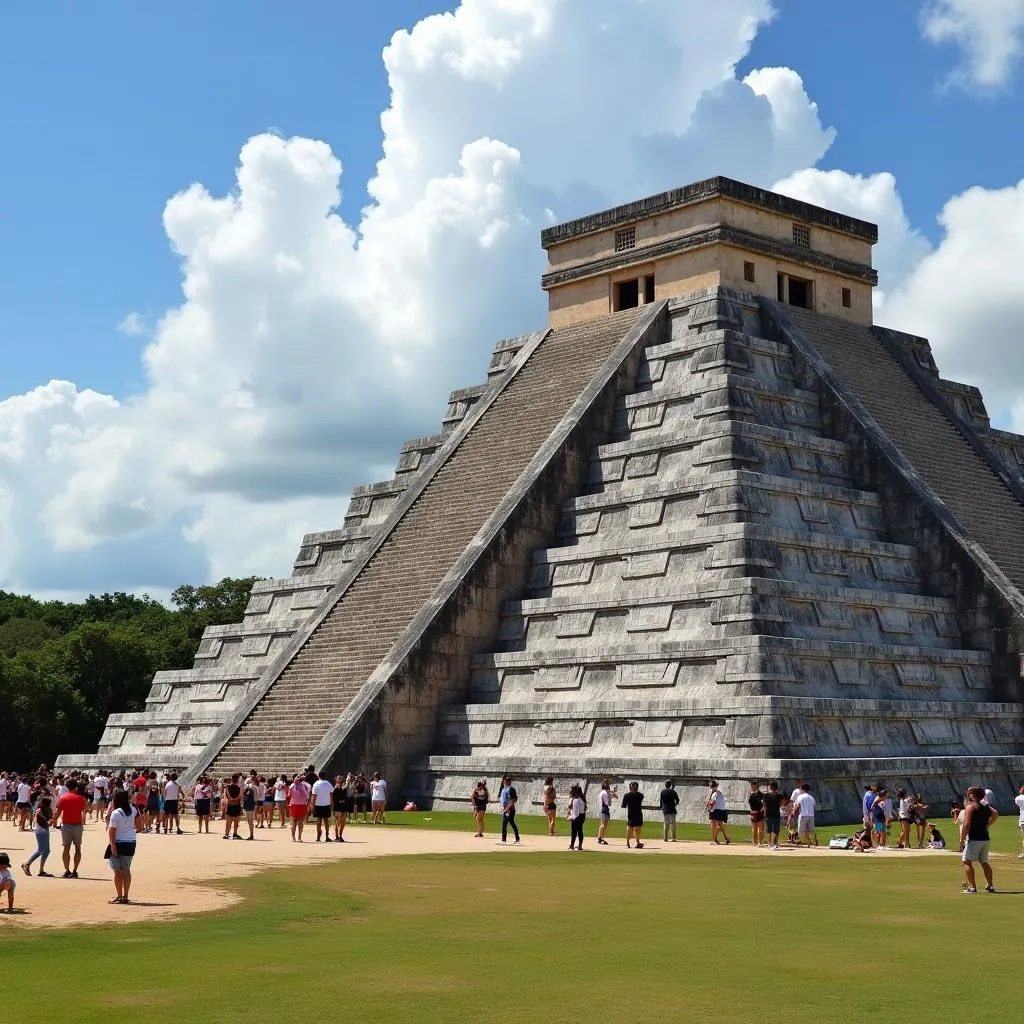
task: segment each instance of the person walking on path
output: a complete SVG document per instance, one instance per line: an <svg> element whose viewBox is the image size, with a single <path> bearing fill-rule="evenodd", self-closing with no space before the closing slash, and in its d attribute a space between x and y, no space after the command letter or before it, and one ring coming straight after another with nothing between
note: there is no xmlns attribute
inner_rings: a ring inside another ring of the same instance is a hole
<svg viewBox="0 0 1024 1024"><path fill-rule="evenodd" d="M286 827L288 816L288 794L289 786L285 775L281 774L276 780L273 785L274 795L274 804L278 814L280 828ZM271 816L271 826L273 823L273 813Z"/></svg>
<svg viewBox="0 0 1024 1024"><path fill-rule="evenodd" d="M289 813L291 820L291 838L293 842L302 842L302 834L306 818L309 813L311 797L311 788L301 774L296 774L292 783L287 792Z"/></svg>
<svg viewBox="0 0 1024 1024"><path fill-rule="evenodd" d="M33 831L37 846L36 850L21 866L26 875L31 876L31 865L38 859L40 863L38 877L53 877L45 869L45 864L50 852L51 802L50 797L42 797L34 814Z"/></svg>
<svg viewBox="0 0 1024 1024"><path fill-rule="evenodd" d="M131 867L136 850L137 836L137 826L141 816L136 807L132 807L131 798L127 790L120 790L115 794L114 807L109 820L107 858L114 876L115 897L108 902L116 904L128 904L132 879Z"/></svg>
<svg viewBox="0 0 1024 1024"><path fill-rule="evenodd" d="M505 776L502 781L502 786L499 799L502 807L502 816L501 843L507 842L507 832L510 827L515 837L514 844L520 844L520 834L515 819L518 796L510 776Z"/></svg>
<svg viewBox="0 0 1024 1024"><path fill-rule="evenodd" d="M639 792L638 783L634 781L629 783L628 792L623 796L621 804L627 813L627 828L626 845L629 850L631 838L636 840L635 848L639 850L645 848L642 839L643 815L643 794Z"/></svg>
<svg viewBox="0 0 1024 1024"><path fill-rule="evenodd" d="M862 800L862 821L868 842L870 843L873 830L873 824L872 809L879 787L869 784L864 786L864 794Z"/></svg>
<svg viewBox="0 0 1024 1024"><path fill-rule="evenodd" d="M759 782L753 780L750 784L750 793L748 797L749 813L752 831L752 844L756 847L764 846L765 824L765 802L764 795L761 791Z"/></svg>
<svg viewBox="0 0 1024 1024"><path fill-rule="evenodd" d="M576 844L578 840L578 851L583 852L584 825L586 818L586 802L581 785L576 784L571 787L570 794L569 806L567 815L570 821L571 837L569 850L577 849Z"/></svg>
<svg viewBox="0 0 1024 1024"><path fill-rule="evenodd" d="M1019 817L1018 823L1021 834L1021 851L1017 858L1024 859L1024 784L1019 788L1019 793L1014 802L1018 809Z"/></svg>
<svg viewBox="0 0 1024 1024"><path fill-rule="evenodd" d="M599 799L599 827L597 837L598 845L610 845L605 837L610 823L612 810L612 800L617 797L617 789L613 788L609 779L603 779Z"/></svg>
<svg viewBox="0 0 1024 1024"><path fill-rule="evenodd" d="M77 780L71 779L67 785L68 791L58 798L55 814L53 820L53 826L60 825L62 840L62 859L64 867L64 878L78 878L78 869L81 861L84 824L87 802L84 796L80 793ZM72 863L71 856L72 845L74 849L74 858Z"/></svg>
<svg viewBox="0 0 1024 1024"><path fill-rule="evenodd" d="M724 793L720 790L718 781L713 779L709 781L709 792L706 804L711 826L711 842L719 846L718 836L721 835L726 845L731 843L724 826L728 820Z"/></svg>
<svg viewBox="0 0 1024 1024"><path fill-rule="evenodd" d="M327 843L331 843L330 830L330 822L333 815L333 786L327 777L325 772L321 771L311 789L311 797L313 808L313 816L316 826L316 837L315 842L319 843L323 834Z"/></svg>
<svg viewBox="0 0 1024 1024"><path fill-rule="evenodd" d="M477 830L474 837L483 837L485 816L488 804L490 800L489 793L485 780L479 780L472 792L470 800L474 814Z"/></svg>
<svg viewBox="0 0 1024 1024"><path fill-rule="evenodd" d="M960 845L965 881L963 891L969 895L977 892L974 864L980 862L986 881L985 892L995 893L993 873L989 863L990 827L998 818L998 812L989 804L984 803L985 791L979 786L969 788L960 831Z"/></svg>
<svg viewBox="0 0 1024 1024"><path fill-rule="evenodd" d="M552 837L556 835L557 794L553 777L549 776L545 781L542 793L542 804L548 823L548 835ZM572 797L570 792L570 802Z"/></svg>
<svg viewBox="0 0 1024 1024"><path fill-rule="evenodd" d="M800 844L802 845L806 836L808 846L812 845L819 846L818 839L815 828L815 816L816 802L810 791L808 783L803 783L800 788L800 794L797 798L796 803L797 833Z"/></svg>
<svg viewBox="0 0 1024 1024"><path fill-rule="evenodd" d="M662 790L659 795L659 804L663 819L663 841L668 842L677 842L677 812L679 801L679 796L675 788L673 779L667 779Z"/></svg>
<svg viewBox="0 0 1024 1024"><path fill-rule="evenodd" d="M213 787L206 775L200 777L193 789L193 802L198 824L198 833L203 834L205 824L205 832L209 835L212 809Z"/></svg>
<svg viewBox="0 0 1024 1024"><path fill-rule="evenodd" d="M258 780L251 775L243 782L242 805L242 810L245 817L249 833L245 840L254 841L254 827L255 817L258 805Z"/></svg>

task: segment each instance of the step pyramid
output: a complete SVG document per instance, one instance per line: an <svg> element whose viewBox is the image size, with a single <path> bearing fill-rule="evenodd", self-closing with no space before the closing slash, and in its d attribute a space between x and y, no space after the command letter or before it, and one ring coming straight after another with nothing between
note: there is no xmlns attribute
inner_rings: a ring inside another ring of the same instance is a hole
<svg viewBox="0 0 1024 1024"><path fill-rule="evenodd" d="M721 779L731 806L742 807L747 779L811 780L822 820L857 818L862 783L880 778L942 802L978 779L1007 796L1024 772L1024 712L1019 639L1024 618L1024 438L992 429L978 391L940 378L925 340L874 327L870 321L872 226L724 179L714 179L549 231L551 328L497 345L488 382L453 394L439 433L404 445L394 480L355 491L343 529L305 537L291 578L256 585L243 624L208 630L191 672L158 674L145 713L112 716L97 754L65 756L61 764L167 764L187 771L293 770L302 765L383 771L395 792L426 806L463 808L475 780L512 773L529 803L547 775L595 790L603 777L639 780L647 791L673 776L688 816L700 816L707 777ZM770 266L771 295L751 287Z"/></svg>

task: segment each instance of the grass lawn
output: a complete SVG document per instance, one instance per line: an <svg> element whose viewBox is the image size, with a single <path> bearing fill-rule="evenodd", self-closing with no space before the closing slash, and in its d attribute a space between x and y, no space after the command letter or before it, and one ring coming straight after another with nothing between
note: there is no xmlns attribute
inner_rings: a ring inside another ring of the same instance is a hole
<svg viewBox="0 0 1024 1024"><path fill-rule="evenodd" d="M231 882L247 901L228 912L167 923L5 933L2 948L4 975L2 1020L14 1024L50 1018L63 1022L181 1020L193 1022L402 1022L551 1022L622 1017L648 1022L785 1020L791 1022L895 1019L900 1015L986 1024L1020 1019L1020 921L1024 906L1024 862L1001 857L995 866L1001 894L963 897L955 854L870 856L839 852L820 859L788 853L743 857L667 856L652 852L623 854L508 853L489 856L399 857L289 869ZM997 828L997 846L1015 851L1016 825L1003 820ZM447 815L394 815L395 827L412 827L417 816L427 828Z"/></svg>

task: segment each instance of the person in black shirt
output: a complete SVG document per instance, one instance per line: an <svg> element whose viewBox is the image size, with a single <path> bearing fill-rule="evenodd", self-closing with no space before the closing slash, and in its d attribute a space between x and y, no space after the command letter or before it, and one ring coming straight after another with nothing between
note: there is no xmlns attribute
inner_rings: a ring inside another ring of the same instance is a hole
<svg viewBox="0 0 1024 1024"><path fill-rule="evenodd" d="M664 841L676 842L677 838L676 828L677 810L679 802L679 797L674 787L674 780L667 779L659 797L660 808L664 822Z"/></svg>
<svg viewBox="0 0 1024 1024"><path fill-rule="evenodd" d="M974 862L980 863L986 879L986 892L995 893L992 868L989 863L990 826L998 819L998 812L991 806L982 802L985 797L985 791L980 787L975 786L968 790L960 831L960 846L964 873L966 880L963 891L970 894L977 893Z"/></svg>
<svg viewBox="0 0 1024 1024"><path fill-rule="evenodd" d="M622 797L621 806L627 810L627 835L626 842L627 848L631 848L630 843L632 839L636 838L636 849L644 849L641 837L643 822L643 795L638 790L638 782L629 782L629 791Z"/></svg>
<svg viewBox="0 0 1024 1024"><path fill-rule="evenodd" d="M764 818L764 830L767 834L768 845L773 849L778 849L778 838L781 826L781 810L783 805L788 802L784 794L779 792L777 782L773 781L769 783L767 792L761 794L763 802Z"/></svg>
<svg viewBox="0 0 1024 1024"><path fill-rule="evenodd" d="M349 799L344 777L340 774L335 777L335 782L332 792L332 807L334 823L335 842L344 842L343 833L347 823L349 804Z"/></svg>
<svg viewBox="0 0 1024 1024"><path fill-rule="evenodd" d="M750 793L748 797L748 802L752 834L752 844L758 847L764 844L765 822L765 806L764 795L761 791L759 782L753 780L750 784Z"/></svg>

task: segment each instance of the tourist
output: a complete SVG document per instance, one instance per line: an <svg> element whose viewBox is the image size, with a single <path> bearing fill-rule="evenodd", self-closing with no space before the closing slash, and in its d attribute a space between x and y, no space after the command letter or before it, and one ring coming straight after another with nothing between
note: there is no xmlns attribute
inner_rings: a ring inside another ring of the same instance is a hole
<svg viewBox="0 0 1024 1024"><path fill-rule="evenodd" d="M148 778L144 771L140 771L131 782L131 790L133 794L132 801L138 817L138 825L144 828L146 815Z"/></svg>
<svg viewBox="0 0 1024 1024"><path fill-rule="evenodd" d="M636 840L635 849L644 849L642 838L643 816L643 794L639 792L639 784L635 781L631 781L628 787L628 791L621 800L621 806L627 811L627 825L626 844L628 850L630 847L631 838Z"/></svg>
<svg viewBox="0 0 1024 1024"><path fill-rule="evenodd" d="M22 775L16 787L17 798L16 807L18 826L18 831L27 831L29 819L32 808L32 787L27 776Z"/></svg>
<svg viewBox="0 0 1024 1024"><path fill-rule="evenodd" d="M677 813L679 801L679 796L675 788L673 779L667 779L662 790L659 795L659 804L663 819L663 842L677 842Z"/></svg>
<svg viewBox="0 0 1024 1024"><path fill-rule="evenodd" d="M606 834L611 818L612 801L617 795L617 789L612 787L610 780L606 778L602 781L599 799L599 828L596 842L601 845L609 845Z"/></svg>
<svg viewBox="0 0 1024 1024"><path fill-rule="evenodd" d="M9 786L7 776L5 772L0 772L0 821L8 820L10 813Z"/></svg>
<svg viewBox="0 0 1024 1024"><path fill-rule="evenodd" d="M548 823L548 835L552 837L556 835L556 829L555 825L557 806L557 795L553 777L550 776L545 779L544 787L542 793L542 804Z"/></svg>
<svg viewBox="0 0 1024 1024"><path fill-rule="evenodd" d="M362 823L367 823L367 812L370 806L370 797L368 791L368 781L363 773L359 772L356 776L353 784L354 798L354 812L356 816L362 814Z"/></svg>
<svg viewBox="0 0 1024 1024"><path fill-rule="evenodd" d="M887 849L887 836L888 823L886 815L886 804L887 792L884 787L879 787L875 793L870 812L873 832L877 847L881 850Z"/></svg>
<svg viewBox="0 0 1024 1024"><path fill-rule="evenodd" d="M977 892L974 864L980 862L986 881L985 892L995 893L993 874L989 861L990 827L998 818L998 811L990 804L983 803L986 791L980 787L975 786L968 789L960 831L960 845L965 881L963 892L973 894Z"/></svg>
<svg viewBox="0 0 1024 1024"><path fill-rule="evenodd" d="M900 834L897 849L908 849L910 845L910 830L912 822L912 801L905 788L899 788L896 794L898 802L898 815L900 826Z"/></svg>
<svg viewBox="0 0 1024 1024"><path fill-rule="evenodd" d="M273 788L273 793L274 805L278 815L280 825L279 827L283 828L287 825L288 811L288 784L285 774L280 774L274 783ZM271 820L271 825L273 822L273 814Z"/></svg>
<svg viewBox="0 0 1024 1024"><path fill-rule="evenodd" d="M514 844L520 844L520 834L515 819L518 796L510 776L504 776L502 780L499 801L501 805L502 812L501 843L507 843L507 829L511 829L515 837Z"/></svg>
<svg viewBox="0 0 1024 1024"><path fill-rule="evenodd" d="M330 831L330 823L333 816L333 793L334 787L327 777L325 772L321 771L311 788L312 813L316 826L316 837L315 842L319 843L323 834L328 843L331 842Z"/></svg>
<svg viewBox="0 0 1024 1024"><path fill-rule="evenodd" d="M7 902L6 913L14 913L14 896L16 888L16 881L11 871L11 862L8 854L0 851L0 892L5 892L7 896Z"/></svg>
<svg viewBox="0 0 1024 1024"><path fill-rule="evenodd" d="M928 844L929 849L943 850L947 847L943 835L933 823L930 827L930 840Z"/></svg>
<svg viewBox="0 0 1024 1024"><path fill-rule="evenodd" d="M486 810L490 801L489 792L485 780L479 780L470 795L470 801L474 814L477 830L474 837L484 837L484 826Z"/></svg>
<svg viewBox="0 0 1024 1024"><path fill-rule="evenodd" d="M347 787L345 787L343 776L337 775L331 797L334 824L335 842L344 843L343 833L347 822L349 808Z"/></svg>
<svg viewBox="0 0 1024 1024"><path fill-rule="evenodd" d="M1018 823L1021 834L1021 851L1018 855L1018 859L1024 859L1024 786L1020 786L1019 792L1014 801L1019 813L1019 819Z"/></svg>
<svg viewBox="0 0 1024 1024"><path fill-rule="evenodd" d="M224 805L224 839L242 839L238 831L240 820L242 816L242 791L239 774L233 774L222 789Z"/></svg>
<svg viewBox="0 0 1024 1024"><path fill-rule="evenodd" d="M273 780L261 775L259 779L259 792L258 797L260 804L257 824L257 828L268 828L272 826L273 822L274 801Z"/></svg>
<svg viewBox="0 0 1024 1024"><path fill-rule="evenodd" d="M198 779L196 784L193 788L192 795L196 817L197 817L199 834L204 833L204 824L206 834L209 834L212 806L213 788L208 777L204 775Z"/></svg>
<svg viewBox="0 0 1024 1024"><path fill-rule="evenodd" d="M87 804L86 799L78 792L78 782L73 779L68 782L67 791L58 798L53 822L54 826L60 825L62 840L62 859L64 867L64 878L78 878L78 869L81 861L84 820ZM73 867L71 857L71 849L73 845L74 850Z"/></svg>
<svg viewBox="0 0 1024 1024"><path fill-rule="evenodd" d="M302 842L302 836L304 825L310 810L311 788L302 775L297 773L288 791L288 810L291 821L291 838L293 842Z"/></svg>
<svg viewBox="0 0 1024 1024"><path fill-rule="evenodd" d="M769 846L771 850L778 850L779 846L778 841L781 828L782 807L786 800L784 794L779 793L777 781L771 781L768 785L768 789L764 796L764 826Z"/></svg>
<svg viewBox="0 0 1024 1024"><path fill-rule="evenodd" d="M918 793L914 795L911 806L912 817L912 821L916 828L917 834L917 849L923 849L925 845L925 834L928 826L927 815L928 806L924 801L922 795Z"/></svg>
<svg viewBox="0 0 1024 1024"><path fill-rule="evenodd" d="M372 819L374 824L387 824L385 819L388 794L388 788L387 783L379 773L375 773L370 784L371 796Z"/></svg>
<svg viewBox="0 0 1024 1024"><path fill-rule="evenodd" d="M790 795L788 825L791 832L791 842L795 835L798 841L797 820L798 811L796 802L802 791L801 787L804 781L804 778L798 778Z"/></svg>
<svg viewBox="0 0 1024 1024"><path fill-rule="evenodd" d="M816 802L810 791L808 783L802 783L800 793L796 801L797 830L801 846L806 836L808 846L813 842L814 847L819 845L815 827L815 816Z"/></svg>
<svg viewBox="0 0 1024 1024"><path fill-rule="evenodd" d="M987 806L992 807L995 811L995 796L993 791L988 788L984 788L984 796L981 802Z"/></svg>
<svg viewBox="0 0 1024 1024"><path fill-rule="evenodd" d="M109 803L111 779L101 768L93 780L94 790L94 802L93 806L94 820L98 821L105 817Z"/></svg>
<svg viewBox="0 0 1024 1024"><path fill-rule="evenodd" d="M127 790L120 790L115 794L113 810L110 816L108 831L108 846L106 855L114 876L115 897L108 902L115 904L129 904L129 894L132 881L131 867L136 850L138 821L142 820L136 805L133 806Z"/></svg>
<svg viewBox="0 0 1024 1024"><path fill-rule="evenodd" d="M254 841L254 824L257 807L258 781L251 774L243 783L242 802L242 810L245 817L249 833L245 840Z"/></svg>
<svg viewBox="0 0 1024 1024"><path fill-rule="evenodd" d="M178 776L176 772L171 772L164 783L162 792L163 802L163 831L167 835L173 825L176 835L183 835L180 825L180 804L182 789L177 780Z"/></svg>
<svg viewBox="0 0 1024 1024"><path fill-rule="evenodd" d="M748 803L752 834L751 842L756 848L764 845L765 825L765 804L764 795L761 791L759 781L750 781L750 793L748 797Z"/></svg>
<svg viewBox="0 0 1024 1024"><path fill-rule="evenodd" d="M30 868L33 862L38 859L40 863L38 875L42 877L53 877L45 869L45 864L50 852L51 802L50 797L43 797L40 801L34 815L33 830L37 846L35 851L21 867L25 874L31 876Z"/></svg>
<svg viewBox="0 0 1024 1024"><path fill-rule="evenodd" d="M586 816L586 802L582 787L578 784L571 786L569 807L567 813L570 823L571 840L569 850L574 850L578 840L578 851L583 852L584 827Z"/></svg>
<svg viewBox="0 0 1024 1024"><path fill-rule="evenodd" d="M726 845L730 845L730 840L726 833L725 825L728 820L724 793L720 789L717 780L712 779L709 783L709 792L706 802L706 806L711 826L711 839L713 844L719 845L719 834L723 838Z"/></svg>

